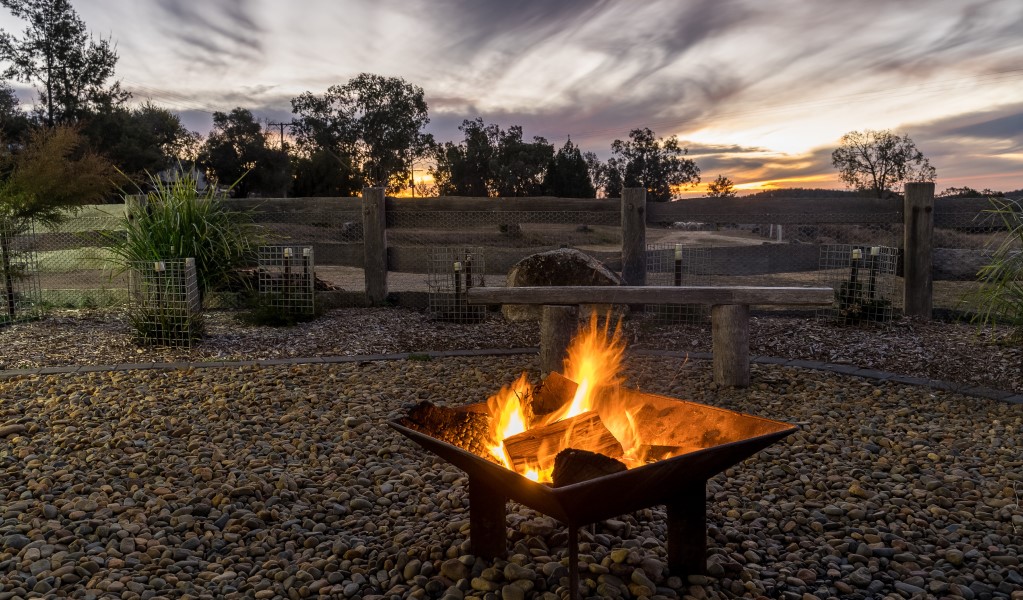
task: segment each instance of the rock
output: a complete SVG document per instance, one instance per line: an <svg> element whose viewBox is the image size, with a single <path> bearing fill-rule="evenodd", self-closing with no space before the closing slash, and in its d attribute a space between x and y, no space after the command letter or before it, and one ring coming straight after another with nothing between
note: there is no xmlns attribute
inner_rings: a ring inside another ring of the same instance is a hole
<svg viewBox="0 0 1023 600"><path fill-rule="evenodd" d="M454 582L465 579L470 575L470 571L469 567L456 558L452 558L445 561L441 564L440 571L443 576Z"/></svg>
<svg viewBox="0 0 1023 600"><path fill-rule="evenodd" d="M563 248L529 256L521 260L512 267L507 275L507 287L544 286L621 286L621 278L597 260L585 253L574 249ZM510 321L538 321L542 314L542 306L518 305L505 304L502 308L503 316ZM606 311L605 307L598 310L602 313Z"/></svg>
<svg viewBox="0 0 1023 600"><path fill-rule="evenodd" d="M25 433L26 429L25 425L18 423L7 423L9 424L0 425L0 438L7 437L12 435Z"/></svg>

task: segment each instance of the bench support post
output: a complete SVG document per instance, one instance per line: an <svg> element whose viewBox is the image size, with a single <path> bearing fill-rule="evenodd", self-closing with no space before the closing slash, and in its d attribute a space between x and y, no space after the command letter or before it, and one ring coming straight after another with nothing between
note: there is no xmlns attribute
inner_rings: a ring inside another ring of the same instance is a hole
<svg viewBox="0 0 1023 600"><path fill-rule="evenodd" d="M578 310L576 306L556 305L543 305L540 332L540 360L541 372L545 376L553 372L563 372L563 361L572 338L577 330L577 320Z"/></svg>
<svg viewBox="0 0 1023 600"><path fill-rule="evenodd" d="M745 387L750 384L749 353L749 305L736 304L738 305L715 305L711 306L712 330L713 377L715 383L722 386Z"/></svg>

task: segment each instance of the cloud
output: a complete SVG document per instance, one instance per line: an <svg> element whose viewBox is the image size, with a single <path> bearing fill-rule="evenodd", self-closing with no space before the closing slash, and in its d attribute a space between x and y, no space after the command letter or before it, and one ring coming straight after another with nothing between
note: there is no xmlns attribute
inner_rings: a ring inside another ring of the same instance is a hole
<svg viewBox="0 0 1023 600"><path fill-rule="evenodd" d="M255 0L226 0L199 3L192 0L155 0L163 16L159 26L166 34L179 41L173 48L182 64L191 70L204 69L225 70L258 60L263 56L262 36L266 34L266 30L253 16Z"/></svg>

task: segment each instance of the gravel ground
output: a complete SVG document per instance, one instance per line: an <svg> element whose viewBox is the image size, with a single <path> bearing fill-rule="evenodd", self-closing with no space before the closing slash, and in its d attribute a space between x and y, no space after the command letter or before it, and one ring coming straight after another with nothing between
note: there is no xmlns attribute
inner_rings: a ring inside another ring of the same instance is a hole
<svg viewBox="0 0 1023 600"><path fill-rule="evenodd" d="M537 371L534 355L279 366L125 371L10 377L0 383L0 599L35 596L90 598L558 598L566 595L566 530L546 516L509 504L509 560L484 561L469 555L466 477L382 424L422 398L452 406L481 400L524 370ZM635 598L839 598L926 597L1023 599L1023 508L1022 407L925 388L776 366L753 365L753 386L744 390L717 389L706 362L632 355L627 358L629 386L800 424L799 432L708 482L708 574L681 579L666 572L664 512L657 507L610 520L581 533L582 580L590 597ZM413 310L343 310L296 329L238 328L225 315L213 318L210 341L189 352L137 351L122 324L109 316L67 315L0 331L7 368L30 365L356 354L536 345L536 326L515 326L495 318L474 327L432 323ZM854 347L885 348L910 375L963 343L954 360L972 361L947 375L983 373L985 382L1018 386L1018 353L957 326L904 322L889 330L834 328L772 318L755 320L752 345L784 355L800 342L834 361L890 360ZM636 346L705 350L707 342L700 325L664 329L635 318L626 333ZM1017 356L1014 376L991 366ZM854 349L843 355L840 335L848 337Z"/></svg>

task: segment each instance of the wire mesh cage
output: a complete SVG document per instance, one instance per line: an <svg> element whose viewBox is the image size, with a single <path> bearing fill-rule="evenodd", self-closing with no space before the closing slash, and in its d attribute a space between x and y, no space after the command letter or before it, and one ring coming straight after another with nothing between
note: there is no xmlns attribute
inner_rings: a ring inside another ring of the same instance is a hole
<svg viewBox="0 0 1023 600"><path fill-rule="evenodd" d="M313 315L315 311L315 275L314 254L312 246L259 246L258 251L258 291L260 307L284 315Z"/></svg>
<svg viewBox="0 0 1023 600"><path fill-rule="evenodd" d="M462 323L480 322L485 317L486 305L469 305L467 301L467 293L472 287L486 287L486 266L483 247L445 247L431 249L429 255L428 310L431 317L438 320Z"/></svg>
<svg viewBox="0 0 1023 600"><path fill-rule="evenodd" d="M864 322L890 322L895 316L895 305L899 296L899 287L896 275L899 252L897 247L842 245L823 246L821 250L820 271L822 284L835 289L835 301L832 307L819 312L820 316L844 324L852 324Z"/></svg>
<svg viewBox="0 0 1023 600"><path fill-rule="evenodd" d="M203 334L203 323L201 302L194 258L135 262L131 264L129 280L129 319L139 342L149 345L191 347Z"/></svg>
<svg viewBox="0 0 1023 600"><path fill-rule="evenodd" d="M36 247L36 236L33 226L29 223L18 226L0 220L0 325L32 318L37 315L40 302L40 293Z"/></svg>
<svg viewBox="0 0 1023 600"><path fill-rule="evenodd" d="M647 284L654 286L685 286L706 284L704 277L708 270L712 250L708 247L694 247L681 244L648 244L646 252ZM710 306L698 304L651 304L646 306L645 312L654 315L668 323L697 323L706 322L710 315Z"/></svg>

